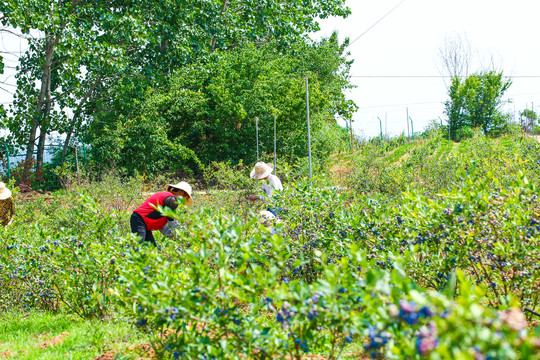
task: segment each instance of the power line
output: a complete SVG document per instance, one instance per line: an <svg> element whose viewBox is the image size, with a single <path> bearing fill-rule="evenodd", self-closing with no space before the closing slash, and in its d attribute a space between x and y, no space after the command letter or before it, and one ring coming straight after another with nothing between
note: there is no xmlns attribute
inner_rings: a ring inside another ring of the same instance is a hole
<svg viewBox="0 0 540 360"><path fill-rule="evenodd" d="M428 105L439 104L441 105L445 103L441 101L434 101L432 102L410 103L406 104L402 104L382 105L378 105L362 107L359 107L358 110L367 109L379 108L396 107L414 106L419 105Z"/></svg>
<svg viewBox="0 0 540 360"><path fill-rule="evenodd" d="M452 78L455 76L445 75L350 75L349 78ZM519 75L515 76L503 76L503 78L508 78L512 79L517 78L540 78L540 75ZM468 76L458 76L461 78L465 78Z"/></svg>
<svg viewBox="0 0 540 360"><path fill-rule="evenodd" d="M0 90L4 91L5 92L11 94L9 95L14 95L14 93L8 90L3 88L3 87L0 86Z"/></svg>
<svg viewBox="0 0 540 360"><path fill-rule="evenodd" d="M351 42L350 42L348 46L350 46L364 35L381 21L396 9L404 2L407 0L403 0L400 2L395 6L388 12L378 20L366 30L359 36Z"/></svg>

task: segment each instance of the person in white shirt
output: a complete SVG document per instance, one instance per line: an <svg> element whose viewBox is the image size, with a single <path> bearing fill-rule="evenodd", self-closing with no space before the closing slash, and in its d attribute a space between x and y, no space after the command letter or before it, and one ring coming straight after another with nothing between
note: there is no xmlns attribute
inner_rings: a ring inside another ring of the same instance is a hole
<svg viewBox="0 0 540 360"><path fill-rule="evenodd" d="M255 195L251 195L249 198L253 200L262 199L269 200L272 196L273 190L282 191L283 187L280 180L277 176L272 174L272 172L274 167L271 163L257 162L254 168L251 172L250 177L253 179L264 180L268 180L269 184L263 183L262 188L266 195L266 196Z"/></svg>

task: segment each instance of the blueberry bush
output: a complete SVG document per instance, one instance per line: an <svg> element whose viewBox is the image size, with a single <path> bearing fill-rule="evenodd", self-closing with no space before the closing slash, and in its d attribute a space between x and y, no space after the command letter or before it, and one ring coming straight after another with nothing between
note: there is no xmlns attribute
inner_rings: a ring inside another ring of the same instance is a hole
<svg viewBox="0 0 540 360"><path fill-rule="evenodd" d="M249 202L245 196L256 191L261 183L248 179L249 166L216 163L206 170L205 182L215 188L195 194L195 209L160 210L181 223L170 240L156 233L157 247L141 244L129 230L129 214L147 196L146 192L163 187L141 183L141 178L103 177L101 182L86 182L48 195L25 198L15 190L17 213L14 224L0 230L0 309L11 311L67 312L82 318L128 320L137 332L150 339L156 357L167 359L304 359L315 355L334 360L367 357L382 359L539 359L540 265L540 207L538 190L540 146L519 134L495 140L476 135L456 146L435 133L413 143L367 144L348 159L349 174L340 182L328 172L310 181L293 177L288 166L281 166L285 189L269 202ZM266 208L277 214L274 219L260 218L257 213Z"/></svg>
<svg viewBox="0 0 540 360"><path fill-rule="evenodd" d="M401 256L396 254L386 270L378 269L376 262L355 244L347 245L340 258L332 261L322 252L316 250L312 262L318 262L319 277L308 282L301 277L293 278L289 266L295 253L284 237L286 231L280 224L270 229L254 221L245 223L236 218L202 212L192 215L191 233L184 236L174 255L164 256L164 251L148 247L133 253L120 269L120 281L113 291L138 327L152 334L156 351L164 358L287 358L299 359L312 352L323 354L329 359L339 359L348 343L361 342L366 352L374 358L512 358L537 356L537 340L527 329L527 320L514 299L496 309L481 305L486 291L472 283L463 271L458 270L452 275L455 286L447 287L441 292L420 287L408 276L403 268L414 256L408 252ZM294 266L300 267L307 262L300 253L294 261ZM200 240L197 244L191 243L194 237Z"/></svg>

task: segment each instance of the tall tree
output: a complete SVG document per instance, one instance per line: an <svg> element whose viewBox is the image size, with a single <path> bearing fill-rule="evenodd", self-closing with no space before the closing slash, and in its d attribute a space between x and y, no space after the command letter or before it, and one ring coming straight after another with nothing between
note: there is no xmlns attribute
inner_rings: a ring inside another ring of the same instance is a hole
<svg viewBox="0 0 540 360"><path fill-rule="evenodd" d="M475 128L481 128L485 134L494 133L500 130L506 126L507 120L501 109L503 103L501 98L511 85L511 80L505 79L502 72L491 71L487 71L470 75L464 79L457 77L452 77L452 82L449 88L449 98L445 103L445 112L448 117L452 136L455 137L456 131L464 127Z"/></svg>
<svg viewBox="0 0 540 360"><path fill-rule="evenodd" d="M259 119L259 138L261 151L273 152L273 114L277 116L278 126L279 152L290 159L307 156L306 138L305 75L310 78L310 98L313 139L319 139L315 153L324 156L328 155L321 148L329 149L328 142L338 139L321 135L328 130L328 121L338 130L334 118L336 114L349 119L355 108L354 103L345 97L344 90L351 87L348 78L350 63L345 52L346 43L340 45L335 35L312 45L299 40L287 54L278 52L279 45L274 43L258 47L252 44L242 45L231 51L213 54L203 61L183 67L172 75L170 84L162 89L155 89L148 93L136 121L131 118L120 120L115 124L95 122L88 137L101 164L113 154L117 164L127 169L150 172L165 168L174 170L182 167L182 162L172 155L165 160L153 150L159 149L161 153L172 154L172 150L162 151L164 144L180 144L191 151L198 161L205 163L215 160L255 161L255 118ZM116 141L120 134L124 141Z"/></svg>
<svg viewBox="0 0 540 360"><path fill-rule="evenodd" d="M132 0L5 0L0 5L0 20L3 24L18 28L27 34L33 34L28 51L21 59L17 90L9 128L18 135L19 144L26 148L27 159L32 158L38 140L38 160L41 161L47 134L57 130L71 138L73 134L84 129L92 120L111 121L119 117L133 117L147 88L165 86L171 73L185 65L207 59L214 51L227 51L246 43L263 44L275 41L282 49L305 36L307 32L319 29L316 19L335 15L347 16L349 12L344 0L315 0L307 2L300 0L245 0L239 1L207 0L171 1L151 0L144 2Z"/></svg>
<svg viewBox="0 0 540 360"><path fill-rule="evenodd" d="M37 158L39 167L43 161L43 155L47 134L58 128L59 124L65 121L66 115L65 109L59 107L63 98L69 96L70 92L66 79L81 76L82 69L77 59L88 42L88 36L81 37L79 30L88 19L88 15L93 9L93 3L88 1L52 1L6 0L0 6L0 11L4 16L4 23L21 29L23 33L30 34L28 51L20 59L19 71L17 75L17 83L18 87L15 97L9 129L19 139L19 144L26 147L26 160L32 160L37 139L38 143Z"/></svg>

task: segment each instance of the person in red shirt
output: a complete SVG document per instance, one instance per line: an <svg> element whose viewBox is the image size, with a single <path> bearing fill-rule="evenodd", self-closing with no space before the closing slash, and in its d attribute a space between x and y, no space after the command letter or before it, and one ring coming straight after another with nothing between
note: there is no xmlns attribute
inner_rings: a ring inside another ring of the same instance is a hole
<svg viewBox="0 0 540 360"><path fill-rule="evenodd" d="M136 234L144 241L151 242L155 247L156 243L152 231L159 230L165 227L170 219L163 215L157 208L158 205L166 207L175 210L179 204L177 202L179 197L183 197L188 208L193 206L193 200L191 196L192 190L191 186L186 182L183 181L175 185L167 184L165 187L166 191L156 193L145 200L141 206L135 210L131 216L130 223L132 233Z"/></svg>

